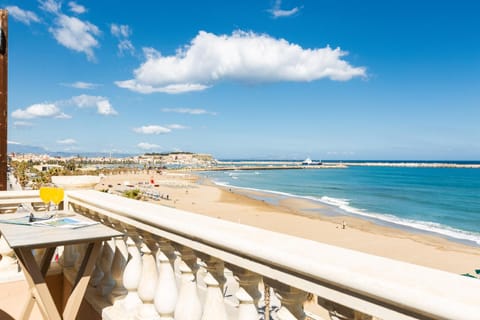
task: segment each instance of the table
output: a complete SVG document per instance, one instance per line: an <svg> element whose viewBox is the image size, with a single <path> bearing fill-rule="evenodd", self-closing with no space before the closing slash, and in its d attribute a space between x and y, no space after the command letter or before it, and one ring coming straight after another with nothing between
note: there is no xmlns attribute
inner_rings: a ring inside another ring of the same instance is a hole
<svg viewBox="0 0 480 320"><path fill-rule="evenodd" d="M28 319L36 301L44 318L54 320L67 319L75 320L97 258L101 249L102 242L123 234L100 223L76 229L44 226L35 226L0 223L0 231L9 245L14 251L24 272L30 290L31 295L25 305L20 319ZM58 311L46 283L45 278L56 248L63 245L84 244L88 245L71 292L62 315ZM40 264L37 264L32 253L32 249L39 249L46 248L45 253ZM1 214L2 220L19 217L19 214ZM74 213L74 218L86 220L90 219Z"/></svg>

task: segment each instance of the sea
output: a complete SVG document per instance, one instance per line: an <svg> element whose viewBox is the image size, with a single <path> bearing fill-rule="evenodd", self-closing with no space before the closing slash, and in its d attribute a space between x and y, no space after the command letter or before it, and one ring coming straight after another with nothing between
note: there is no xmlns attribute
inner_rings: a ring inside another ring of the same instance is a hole
<svg viewBox="0 0 480 320"><path fill-rule="evenodd" d="M344 169L272 170L241 170L206 172L208 178L219 185L248 190L262 191L265 195L263 200L274 201L290 197L301 198L329 206L328 214L348 215L366 219L378 224L403 229L415 232L432 234L474 246L480 246L480 169L468 168L397 167L383 166L351 166ZM316 213L321 214L320 210Z"/></svg>

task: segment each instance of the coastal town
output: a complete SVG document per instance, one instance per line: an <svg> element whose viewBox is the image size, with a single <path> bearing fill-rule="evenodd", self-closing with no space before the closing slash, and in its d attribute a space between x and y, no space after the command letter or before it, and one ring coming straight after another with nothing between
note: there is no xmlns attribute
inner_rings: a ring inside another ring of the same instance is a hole
<svg viewBox="0 0 480 320"><path fill-rule="evenodd" d="M42 184L51 183L51 176L58 175L111 175L127 171L138 172L146 170L159 171L163 170L176 171L221 171L244 170L271 170L294 169L342 169L357 166L407 167L412 168L465 168L480 169L480 164L476 163L440 162L420 162L410 161L406 162L398 161L393 162L379 161L360 161L352 162L344 161L312 162L297 160L221 160L215 159L212 155L187 152L170 152L168 153L149 153L124 157L101 156L89 157L79 155L62 157L48 154L22 153L10 153L8 158L9 162L9 168L13 169L16 177L22 188L29 189L37 189Z"/></svg>

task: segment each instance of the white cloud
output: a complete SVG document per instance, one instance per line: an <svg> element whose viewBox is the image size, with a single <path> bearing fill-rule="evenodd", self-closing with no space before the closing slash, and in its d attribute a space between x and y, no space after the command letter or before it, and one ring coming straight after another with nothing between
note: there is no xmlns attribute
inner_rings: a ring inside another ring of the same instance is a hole
<svg viewBox="0 0 480 320"><path fill-rule="evenodd" d="M208 114L212 115L216 115L216 113L214 112L210 112L206 110L202 109L181 108L180 108L164 108L163 107L162 112L169 112L185 114L197 115Z"/></svg>
<svg viewBox="0 0 480 320"><path fill-rule="evenodd" d="M164 127L156 125L147 125L149 126L144 126L136 128L133 129L134 132L144 134L165 134L171 132L171 129Z"/></svg>
<svg viewBox="0 0 480 320"><path fill-rule="evenodd" d="M134 55L135 51L135 49L133 45L130 40L128 40L124 39L126 40L121 40L118 44L117 48L118 46L119 53L120 55L124 55L125 53L129 53L130 55Z"/></svg>
<svg viewBox="0 0 480 320"><path fill-rule="evenodd" d="M21 145L21 143L13 141L7 141L7 144L17 145Z"/></svg>
<svg viewBox="0 0 480 320"><path fill-rule="evenodd" d="M115 84L120 87L141 93L145 93L145 94L149 93L160 92L171 94L176 94L195 91L201 91L206 89L211 86L196 84L176 84L168 85L161 87L155 87L151 85L140 84L135 80L127 80L125 81L116 81Z"/></svg>
<svg viewBox="0 0 480 320"><path fill-rule="evenodd" d="M135 49L132 43L129 39L129 38L132 33L131 28L127 25L125 25L111 24L110 29L112 35L116 37L119 41L119 42L117 46L119 55L124 55L125 53L129 53L130 55L134 55L135 51Z"/></svg>
<svg viewBox="0 0 480 320"><path fill-rule="evenodd" d="M98 84L91 83L79 81L72 83L67 83L61 84L68 87L70 87L80 89L93 89L99 86Z"/></svg>
<svg viewBox="0 0 480 320"><path fill-rule="evenodd" d="M73 139L69 138L61 140L59 140L57 142L57 144L66 145L73 145L77 143L77 141Z"/></svg>
<svg viewBox="0 0 480 320"><path fill-rule="evenodd" d="M45 1L39 0L40 5L40 9L51 13L55 13L55 14L59 12L61 8L61 3L60 1L50 0L43 0Z"/></svg>
<svg viewBox="0 0 480 320"><path fill-rule="evenodd" d="M99 114L106 115L116 115L117 113L113 108L108 100L102 100L97 103L97 109Z"/></svg>
<svg viewBox="0 0 480 320"><path fill-rule="evenodd" d="M40 22L39 18L34 12L25 10L22 9L17 6L7 6L6 8L11 16L16 20L17 20L29 26L31 22Z"/></svg>
<svg viewBox="0 0 480 320"><path fill-rule="evenodd" d="M15 121L14 123L13 121L13 126L16 127L31 127L34 125L30 122L24 121Z"/></svg>
<svg viewBox="0 0 480 320"><path fill-rule="evenodd" d="M280 17L286 17L291 16L298 12L299 10L299 8L297 7L294 8L289 10L284 10L280 9L274 10L272 11L272 15L277 18Z"/></svg>
<svg viewBox="0 0 480 320"><path fill-rule="evenodd" d="M61 113L55 116L55 118L60 119L70 119L73 117L69 115L62 112Z"/></svg>
<svg viewBox="0 0 480 320"><path fill-rule="evenodd" d="M145 150L157 149L162 148L158 145L145 142L142 142L138 144L137 147L144 150Z"/></svg>
<svg viewBox="0 0 480 320"><path fill-rule="evenodd" d="M84 108L97 107L97 113L103 115L115 115L119 113L115 110L112 106L108 99L104 97L100 96L81 95L70 98L72 99L69 102L80 108Z"/></svg>
<svg viewBox="0 0 480 320"><path fill-rule="evenodd" d="M188 129L188 127L178 124L171 124L166 127L173 130L177 130Z"/></svg>
<svg viewBox="0 0 480 320"><path fill-rule="evenodd" d="M270 11L273 17L275 18L286 17L291 16L298 12L300 9L299 7L295 7L289 10L287 10L281 9L281 0L276 0L274 5L272 9Z"/></svg>
<svg viewBox="0 0 480 320"><path fill-rule="evenodd" d="M88 60L93 61L95 60L93 49L100 45L95 37L99 35L100 31L97 26L94 25L87 21L83 21L75 17L67 16L63 14L59 14L55 20L55 27L51 27L49 30L60 44L69 49L86 54Z"/></svg>
<svg viewBox="0 0 480 320"><path fill-rule="evenodd" d="M76 3L77 2L71 1L68 4L70 8L71 11L77 14L82 14L86 12L87 11L85 7Z"/></svg>
<svg viewBox="0 0 480 320"><path fill-rule="evenodd" d="M62 114L59 108L54 104L50 104L45 103L41 104L34 104L30 106L25 109L18 109L12 112L12 117L18 119L31 119L41 117L54 117L58 116Z"/></svg>
<svg viewBox="0 0 480 320"><path fill-rule="evenodd" d="M113 35L118 38L128 38L131 34L131 30L129 26L127 25L125 25L111 24L111 28L110 28L112 35Z"/></svg>
<svg viewBox="0 0 480 320"><path fill-rule="evenodd" d="M134 79L115 82L117 86L141 93L163 92L170 93L177 93L203 90L222 80L229 80L247 82L268 82L287 81L304 82L327 78L332 80L343 81L366 75L366 69L362 67L354 67L341 58L347 54L339 48L333 49L328 46L324 48L314 49L304 49L298 45L290 43L283 39L276 39L264 34L258 34L251 32L236 31L231 35L216 35L208 32L200 31L190 44L178 50L174 56L164 56L150 49L144 50L146 61L134 71Z"/></svg>

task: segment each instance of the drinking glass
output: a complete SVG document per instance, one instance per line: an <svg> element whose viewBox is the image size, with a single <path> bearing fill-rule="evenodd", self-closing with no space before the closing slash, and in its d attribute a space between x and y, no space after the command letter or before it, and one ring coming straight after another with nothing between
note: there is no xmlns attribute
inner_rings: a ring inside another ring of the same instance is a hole
<svg viewBox="0 0 480 320"><path fill-rule="evenodd" d="M46 207L46 210L49 211L50 200L51 202L52 200L52 188L50 187L41 187L39 191L41 200L45 203Z"/></svg>
<svg viewBox="0 0 480 320"><path fill-rule="evenodd" d="M51 199L55 205L55 210L56 216L58 213L58 207L61 201L62 202L64 198L64 189L60 188L52 188L52 197Z"/></svg>

